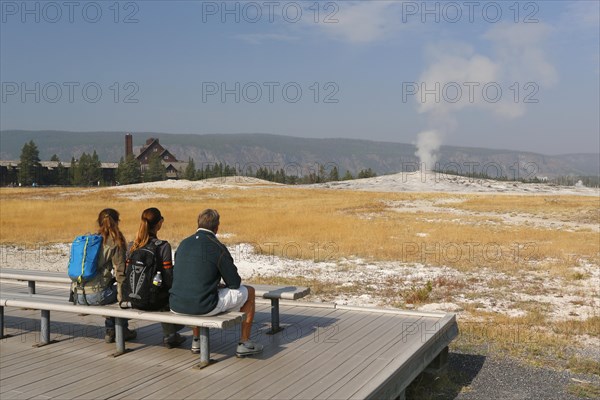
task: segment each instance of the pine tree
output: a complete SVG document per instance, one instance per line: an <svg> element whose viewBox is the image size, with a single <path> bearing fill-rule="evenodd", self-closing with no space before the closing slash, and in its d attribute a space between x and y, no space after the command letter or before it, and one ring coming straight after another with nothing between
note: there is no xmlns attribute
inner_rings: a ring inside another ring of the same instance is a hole
<svg viewBox="0 0 600 400"><path fill-rule="evenodd" d="M185 170L184 174L184 178L191 181L196 179L196 169L195 167L194 160L190 157L188 161L188 164Z"/></svg>
<svg viewBox="0 0 600 400"><path fill-rule="evenodd" d="M329 181L339 181L339 173L337 167L338 166L334 166L332 170L330 172L328 178Z"/></svg>
<svg viewBox="0 0 600 400"><path fill-rule="evenodd" d="M57 182L56 182L58 185L65 186L70 184L69 173L68 169L64 167L64 166L59 160L57 168Z"/></svg>
<svg viewBox="0 0 600 400"><path fill-rule="evenodd" d="M90 159L89 174L88 179L92 185L100 185L102 180L102 165L98 155L95 150L94 151Z"/></svg>
<svg viewBox="0 0 600 400"><path fill-rule="evenodd" d="M117 170L117 179L120 185L132 184L141 182L141 167L139 161L131 154L129 154L124 161L122 157L120 161Z"/></svg>
<svg viewBox="0 0 600 400"><path fill-rule="evenodd" d="M69 174L69 180L71 185L75 185L75 175L76 165L76 161L74 157L73 156L70 163L70 167L68 172Z"/></svg>
<svg viewBox="0 0 600 400"><path fill-rule="evenodd" d="M366 169L364 169L359 172L358 177L359 179L364 178L368 178L375 177L377 176L375 172L370 168Z"/></svg>
<svg viewBox="0 0 600 400"><path fill-rule="evenodd" d="M349 170L346 170L346 172L344 176L343 176L341 180L353 180L354 178L352 174Z"/></svg>
<svg viewBox="0 0 600 400"><path fill-rule="evenodd" d="M73 182L72 180L74 186L79 186L83 185L82 169L82 164L86 163L87 154L84 152L80 157L79 159L74 161L71 166L73 173L72 172L73 180Z"/></svg>
<svg viewBox="0 0 600 400"><path fill-rule="evenodd" d="M150 182L157 181L166 180L166 170L162 163L159 155L155 153L150 156L149 162L147 167L144 173L144 182Z"/></svg>
<svg viewBox="0 0 600 400"><path fill-rule="evenodd" d="M95 150L92 156L84 152L74 166L73 181L74 185L79 186L96 186L100 182L102 174L101 163Z"/></svg>
<svg viewBox="0 0 600 400"><path fill-rule="evenodd" d="M41 167L38 148L32 140L31 140L23 146L20 158L20 162L18 166L19 170L19 181L22 185L29 186L40 183L40 177Z"/></svg>

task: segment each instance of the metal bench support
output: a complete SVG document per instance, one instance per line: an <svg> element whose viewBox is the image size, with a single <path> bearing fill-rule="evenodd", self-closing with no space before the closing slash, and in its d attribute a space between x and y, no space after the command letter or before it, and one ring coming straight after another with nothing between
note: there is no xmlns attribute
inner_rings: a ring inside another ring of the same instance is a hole
<svg viewBox="0 0 600 400"><path fill-rule="evenodd" d="M1 339L5 338L4 329L4 308L2 305L0 308L0 339Z"/></svg>
<svg viewBox="0 0 600 400"><path fill-rule="evenodd" d="M31 280L29 281L28 282L28 286L29 294L35 294L36 292L36 282Z"/></svg>
<svg viewBox="0 0 600 400"><path fill-rule="evenodd" d="M283 330L285 328L280 327L279 312L279 299L277 298L271 298L271 329L265 333L269 335L273 335Z"/></svg>
<svg viewBox="0 0 600 400"><path fill-rule="evenodd" d="M124 325L125 319L116 317L115 320L115 334L116 352L111 355L114 357L120 356L126 352L125 346Z"/></svg>
<svg viewBox="0 0 600 400"><path fill-rule="evenodd" d="M200 327L200 363L195 365L193 368L196 369L202 369L215 362L215 361L210 359L210 342L209 327Z"/></svg>
<svg viewBox="0 0 600 400"><path fill-rule="evenodd" d="M50 340L50 310L41 310L40 329L40 342L32 347L41 347L55 342Z"/></svg>

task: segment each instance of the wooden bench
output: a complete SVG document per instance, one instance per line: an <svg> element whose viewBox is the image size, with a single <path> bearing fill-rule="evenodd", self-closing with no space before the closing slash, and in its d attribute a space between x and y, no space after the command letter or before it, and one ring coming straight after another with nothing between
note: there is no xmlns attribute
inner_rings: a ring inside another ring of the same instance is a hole
<svg viewBox="0 0 600 400"><path fill-rule="evenodd" d="M279 300L296 300L304 297L310 294L310 288L306 287L287 286L259 285L249 284L255 288L255 297L269 299L271 303L271 328L266 334L275 334L284 329L280 326L279 309ZM30 294L35 294L36 290L35 286L36 282L41 282L65 284L70 284L71 280L65 273L14 269L0 269L0 279L27 281Z"/></svg>
<svg viewBox="0 0 600 400"><path fill-rule="evenodd" d="M0 335L4 339L4 307L15 307L41 310L40 339L39 347L50 344L50 311L55 311L80 314L81 313L94 315L115 317L115 334L116 352L113 356L118 356L126 353L123 325L125 319L135 319L193 326L198 326L200 330L200 362L194 368L204 368L210 364L210 352L209 329L226 329L242 322L246 315L241 312L228 312L210 317L174 314L168 311L146 311L131 309L122 309L116 304L100 306L91 306L75 305L65 299L58 296L18 293L2 291L0 295Z"/></svg>

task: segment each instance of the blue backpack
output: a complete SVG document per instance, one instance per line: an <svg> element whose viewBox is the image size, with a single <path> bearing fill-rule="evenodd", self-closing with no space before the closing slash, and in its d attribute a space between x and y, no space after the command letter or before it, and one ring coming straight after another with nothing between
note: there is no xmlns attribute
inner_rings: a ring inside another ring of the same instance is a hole
<svg viewBox="0 0 600 400"><path fill-rule="evenodd" d="M82 286L97 274L98 261L99 255L102 249L102 236L97 234L89 234L76 237L71 246L70 258L68 268L68 274L72 281Z"/></svg>

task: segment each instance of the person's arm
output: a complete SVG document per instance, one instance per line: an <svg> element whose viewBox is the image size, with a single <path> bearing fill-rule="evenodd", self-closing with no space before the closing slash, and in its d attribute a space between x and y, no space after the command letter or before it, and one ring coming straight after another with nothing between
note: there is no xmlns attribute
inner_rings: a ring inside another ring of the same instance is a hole
<svg viewBox="0 0 600 400"><path fill-rule="evenodd" d="M159 262L162 264L158 266L163 270L163 284L166 289L170 289L172 287L173 277L173 273L172 250L171 245L166 241L158 248L159 256Z"/></svg>
<svg viewBox="0 0 600 400"><path fill-rule="evenodd" d="M122 284L125 279L126 257L126 249L124 248L116 247L115 251L113 255L112 260L114 271L115 278L117 282L117 300L121 301Z"/></svg>
<svg viewBox="0 0 600 400"><path fill-rule="evenodd" d="M238 273L237 268L234 263L232 257L230 253L224 245L221 246L221 251L218 262L218 268L224 281L227 288L234 289L239 289L241 282L241 278Z"/></svg>
<svg viewBox="0 0 600 400"><path fill-rule="evenodd" d="M113 255L112 260L114 271L115 277L118 284L122 284L125 280L126 256L126 249L117 247Z"/></svg>

